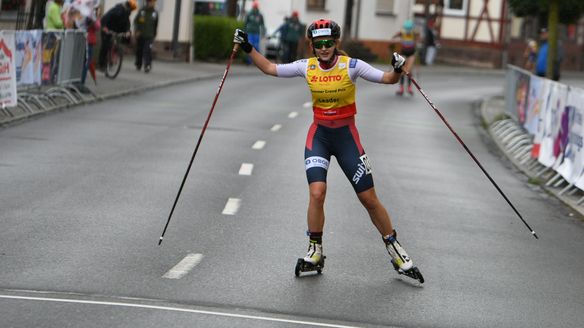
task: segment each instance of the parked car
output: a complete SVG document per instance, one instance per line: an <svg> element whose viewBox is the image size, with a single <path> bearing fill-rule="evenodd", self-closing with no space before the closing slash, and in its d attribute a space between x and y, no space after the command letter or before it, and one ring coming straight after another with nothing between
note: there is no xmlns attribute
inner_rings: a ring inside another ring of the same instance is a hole
<svg viewBox="0 0 584 328"><path fill-rule="evenodd" d="M284 51L283 46L281 42L280 35L280 31L275 32L270 34L266 37L265 52L265 56L270 59L279 60L283 59Z"/></svg>

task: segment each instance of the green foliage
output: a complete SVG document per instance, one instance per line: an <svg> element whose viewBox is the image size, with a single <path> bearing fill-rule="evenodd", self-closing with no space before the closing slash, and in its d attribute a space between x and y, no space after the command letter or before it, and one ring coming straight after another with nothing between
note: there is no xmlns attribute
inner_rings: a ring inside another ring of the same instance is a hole
<svg viewBox="0 0 584 328"><path fill-rule="evenodd" d="M531 16L535 17L544 18L548 17L549 11L549 7L551 0L509 0L509 5L515 15L519 17ZM584 13L584 0L557 0L559 4L559 16L560 22L566 24L575 23Z"/></svg>
<svg viewBox="0 0 584 328"><path fill-rule="evenodd" d="M201 60L223 60L230 56L233 45L233 35L236 28L242 28L243 23L238 21L234 18L218 16L204 16L194 15L194 29L193 42L195 54L195 58Z"/></svg>
<svg viewBox="0 0 584 328"><path fill-rule="evenodd" d="M377 56L368 48L358 41L354 40L346 40L342 42L341 49L345 51L349 56L353 58L357 58L367 62L371 62L376 60Z"/></svg>

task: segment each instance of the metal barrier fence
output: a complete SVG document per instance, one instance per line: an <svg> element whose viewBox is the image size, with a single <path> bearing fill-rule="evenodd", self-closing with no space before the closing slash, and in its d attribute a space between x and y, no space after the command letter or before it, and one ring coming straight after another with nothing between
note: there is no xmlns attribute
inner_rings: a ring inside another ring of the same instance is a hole
<svg viewBox="0 0 584 328"><path fill-rule="evenodd" d="M495 122L490 127L490 131L499 145L504 148L514 163L528 172L531 177L539 180L558 194L577 205L584 203L584 133L584 89L573 87L534 75L517 67L509 65L506 73L505 110L509 118Z"/></svg>
<svg viewBox="0 0 584 328"><path fill-rule="evenodd" d="M73 30L55 31L31 30L20 30L18 31L0 31L0 45L5 44L4 48L0 47L0 60L4 58L13 57L13 62L15 74L2 76L0 70L0 87L5 88L9 85L16 85L16 92L12 97L16 96L16 102L2 99L2 107L0 111L0 123L56 108L80 103L86 101L88 97L95 98L94 94L84 95L76 86L81 80L86 58L86 32Z"/></svg>

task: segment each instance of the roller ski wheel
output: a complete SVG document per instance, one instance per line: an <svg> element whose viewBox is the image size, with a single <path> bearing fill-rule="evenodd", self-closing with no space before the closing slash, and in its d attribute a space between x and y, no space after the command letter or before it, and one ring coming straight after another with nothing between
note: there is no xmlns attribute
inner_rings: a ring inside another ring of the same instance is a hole
<svg viewBox="0 0 584 328"><path fill-rule="evenodd" d="M299 277L301 272L312 272L316 270L317 274L321 274L324 267L324 261L326 257L327 256L323 256L320 262L316 264L313 264L309 262L305 262L303 258L299 258L296 265L295 270L295 277Z"/></svg>
<svg viewBox="0 0 584 328"><path fill-rule="evenodd" d="M395 270L401 275L405 275L415 280L418 280L421 284L425 282L423 276L417 267L413 267L409 270L405 271L402 269L392 260L391 262Z"/></svg>

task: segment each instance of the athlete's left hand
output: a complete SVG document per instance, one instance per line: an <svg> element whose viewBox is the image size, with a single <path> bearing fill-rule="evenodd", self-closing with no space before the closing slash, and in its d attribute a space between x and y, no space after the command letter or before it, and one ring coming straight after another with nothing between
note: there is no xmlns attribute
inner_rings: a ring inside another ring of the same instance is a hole
<svg viewBox="0 0 584 328"><path fill-rule="evenodd" d="M391 64L393 67L395 72L398 73L402 73L402 67L404 66L405 62L405 61L404 57L395 52L394 52L392 57Z"/></svg>

